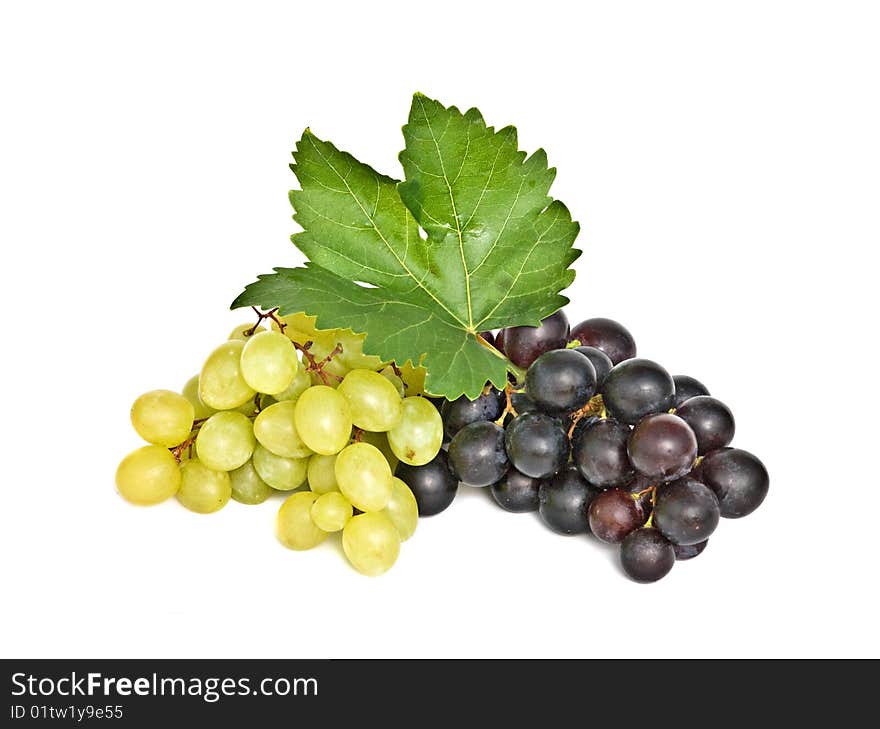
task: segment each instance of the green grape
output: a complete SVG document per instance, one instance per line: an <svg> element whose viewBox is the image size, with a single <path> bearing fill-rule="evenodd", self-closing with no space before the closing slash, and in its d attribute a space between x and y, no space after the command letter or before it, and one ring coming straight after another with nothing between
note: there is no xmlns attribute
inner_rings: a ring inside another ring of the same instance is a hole
<svg viewBox="0 0 880 729"><path fill-rule="evenodd" d="M400 539L397 529L390 519L383 512L362 513L350 519L343 530L342 541L344 552L355 569L365 575L376 576L385 572L393 566L398 557L400 549Z"/></svg>
<svg viewBox="0 0 880 729"><path fill-rule="evenodd" d="M130 453L121 461L116 472L116 483L119 493L129 502L140 505L151 505L159 503L171 497L178 491L181 481L180 469L174 457L167 449L160 446L150 445L140 448Z"/></svg>
<svg viewBox="0 0 880 729"><path fill-rule="evenodd" d="M205 405L201 400L198 393L199 389L199 376L197 373L187 381L181 392L182 396L186 398L192 405L194 409L194 418L199 420L204 419L215 413L216 410Z"/></svg>
<svg viewBox="0 0 880 729"><path fill-rule="evenodd" d="M295 423L297 432L308 447L315 452L325 455L330 455L338 452L348 443L352 424L350 408L346 399L334 389L326 386L314 386L305 391L295 403Z"/></svg>
<svg viewBox="0 0 880 729"><path fill-rule="evenodd" d="M266 448L276 455L291 458L305 458L312 454L312 450L308 448L300 437L296 428L294 415L296 406L295 402L285 401L271 405L259 413L254 422L253 428L257 440Z"/></svg>
<svg viewBox="0 0 880 729"><path fill-rule="evenodd" d="M252 322L237 325L230 333L228 339L231 340L240 340L245 341L249 339L256 333L266 331L265 327L261 326L256 326L256 328Z"/></svg>
<svg viewBox="0 0 880 729"><path fill-rule="evenodd" d="M314 547L321 543L329 534L317 527L311 517L311 508L318 495L308 491L293 494L285 500L279 510L277 518L277 536L284 546L296 550L306 550Z"/></svg>
<svg viewBox="0 0 880 729"><path fill-rule="evenodd" d="M392 481L392 493L387 505L383 511L390 519L398 531L402 543L411 537L416 530L418 519L418 505L414 495L406 483L395 477Z"/></svg>
<svg viewBox="0 0 880 729"><path fill-rule="evenodd" d="M200 374L199 387L199 396L204 404L217 410L229 410L244 405L255 396L256 391L251 388L243 378L240 367L240 361L245 342L238 340L229 340L215 349L207 359Z"/></svg>
<svg viewBox="0 0 880 729"><path fill-rule="evenodd" d="M343 529L353 514L352 504L339 491L333 491L319 496L312 505L310 513L313 523L325 532L336 532Z"/></svg>
<svg viewBox="0 0 880 729"><path fill-rule="evenodd" d="M328 455L315 454L309 458L307 469L307 475L309 486L311 491L318 494L324 494L338 490L335 474L335 465L337 454Z"/></svg>
<svg viewBox="0 0 880 729"><path fill-rule="evenodd" d="M242 351L240 366L243 378L251 388L258 392L272 395L284 391L292 382L299 367L295 346L287 337L277 332L264 331L257 334L247 341Z"/></svg>
<svg viewBox="0 0 880 729"><path fill-rule="evenodd" d="M342 351L339 356L341 363L350 369L363 369L375 371L382 365L382 361L379 357L363 354L363 344L366 338L366 334L357 334L350 330L337 330L335 340L341 345Z"/></svg>
<svg viewBox="0 0 880 729"><path fill-rule="evenodd" d="M414 396L403 399L403 416L399 425L388 432L387 436L391 449L400 460L410 465L417 466L425 465L435 457L441 448L443 436L443 424L440 414L430 401L421 397Z"/></svg>
<svg viewBox="0 0 880 729"><path fill-rule="evenodd" d="M360 442L368 443L379 449L385 457L388 462L392 472L395 470L399 460L390 447L386 433L376 433L368 431L361 431L360 436Z"/></svg>
<svg viewBox="0 0 880 729"><path fill-rule="evenodd" d="M311 386L311 379L309 371L304 368L306 367L298 366L296 375L290 385L283 391L274 395L275 399L280 402L285 401L295 402L303 392Z"/></svg>
<svg viewBox="0 0 880 729"><path fill-rule="evenodd" d="M168 447L175 446L187 439L193 426L194 414L194 407L184 396L168 390L154 390L141 395L133 403L130 415L132 424L139 435L149 443Z"/></svg>
<svg viewBox="0 0 880 729"><path fill-rule="evenodd" d="M242 405L235 408L233 410L242 414L249 418L253 417L258 412L258 407L257 398L262 398L262 395L258 395L252 398Z"/></svg>
<svg viewBox="0 0 880 729"><path fill-rule="evenodd" d="M224 471L212 470L195 458L181 465L181 482L180 487L176 495L181 504L188 509L197 513L207 514L218 511L229 501L231 494L231 480L229 474Z"/></svg>
<svg viewBox="0 0 880 729"><path fill-rule="evenodd" d="M380 451L372 445L360 442L349 445L338 454L335 464L336 481L341 492L356 507L362 511L369 512L381 511L386 506L391 495L392 483L392 473L388 463Z"/></svg>
<svg viewBox="0 0 880 729"><path fill-rule="evenodd" d="M379 374L390 382L398 393L401 398L406 397L406 388L402 379L397 375L392 367L388 366L382 370Z"/></svg>
<svg viewBox="0 0 880 729"><path fill-rule="evenodd" d="M255 438L251 421L241 413L233 411L215 413L202 425L196 439L196 443L200 460L206 467L219 471L231 471L245 464L254 452Z"/></svg>
<svg viewBox="0 0 880 729"><path fill-rule="evenodd" d="M308 458L287 458L276 455L258 443L253 454L253 464L255 469L264 482L275 489L283 491L290 491L298 488L303 485L306 479Z"/></svg>
<svg viewBox="0 0 880 729"><path fill-rule="evenodd" d="M338 388L338 392L344 396L349 404L354 425L365 430L376 432L385 432L399 424L402 416L402 401L393 384L376 372L356 368L348 373Z"/></svg>
<svg viewBox="0 0 880 729"><path fill-rule="evenodd" d="M243 504L253 505L263 503L272 493L273 489L263 481L257 472L251 459L239 468L234 470L229 473L231 481L231 497L236 501Z"/></svg>

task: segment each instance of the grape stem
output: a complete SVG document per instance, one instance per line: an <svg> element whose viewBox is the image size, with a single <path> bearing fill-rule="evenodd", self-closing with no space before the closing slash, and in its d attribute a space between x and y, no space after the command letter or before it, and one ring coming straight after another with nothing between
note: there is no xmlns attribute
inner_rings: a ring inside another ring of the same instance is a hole
<svg viewBox="0 0 880 729"><path fill-rule="evenodd" d="M505 418L509 414L510 414L517 418L518 414L512 403L511 394L516 391L511 384L507 383L504 390L506 401L505 407L499 418L495 420L495 424L503 427Z"/></svg>
<svg viewBox="0 0 880 729"><path fill-rule="evenodd" d="M355 426L353 429L353 433L352 442L356 443L360 443L362 441L364 430Z"/></svg>
<svg viewBox="0 0 880 729"><path fill-rule="evenodd" d="M278 327L280 332L283 333L288 324L280 320L277 313L280 310L276 307L266 312L263 312L255 306L251 307L258 317L256 322L253 327L244 331L243 333L246 338L254 335L260 325L264 320L269 319L275 323Z"/></svg>
<svg viewBox="0 0 880 729"><path fill-rule="evenodd" d="M582 407L571 414L572 423L568 431L568 438L571 439L579 421L585 417L592 416L598 416L603 419L607 418L607 413L603 402L602 395L598 394L593 397Z"/></svg>
<svg viewBox="0 0 880 729"><path fill-rule="evenodd" d="M306 370L315 372L324 384L329 386L331 377L340 382L343 378L333 373L324 372L324 367L336 356L344 352L341 343L337 343L333 350L325 357L321 361L316 360L315 356L309 351L313 344L313 341L306 341L303 345L293 342L294 346L301 352L308 363Z"/></svg>

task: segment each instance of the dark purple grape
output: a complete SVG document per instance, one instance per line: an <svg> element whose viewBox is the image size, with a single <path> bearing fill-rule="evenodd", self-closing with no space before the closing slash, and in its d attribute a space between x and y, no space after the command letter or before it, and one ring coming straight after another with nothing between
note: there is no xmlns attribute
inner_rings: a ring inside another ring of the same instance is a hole
<svg viewBox="0 0 880 729"><path fill-rule="evenodd" d="M490 345L498 347L496 345L495 337L492 331L479 332L479 336Z"/></svg>
<svg viewBox="0 0 880 729"><path fill-rule="evenodd" d="M665 412L671 408L674 397L674 384L672 378L665 369L655 362L644 359L630 359L615 366L605 379L601 391L606 409L616 420L633 425L649 414Z"/></svg>
<svg viewBox="0 0 880 729"><path fill-rule="evenodd" d="M659 481L667 481L676 479L688 473L693 466L697 455L697 440L694 433L686 422L676 415L662 413L647 416L638 423L631 434L627 448L629 459L635 469L652 480Z"/></svg>
<svg viewBox="0 0 880 729"><path fill-rule="evenodd" d="M676 560L683 561L692 559L700 555L704 550L708 544L708 539L692 545L673 545L675 553Z"/></svg>
<svg viewBox="0 0 880 729"><path fill-rule="evenodd" d="M528 369L525 379L525 392L543 410L552 414L562 414L574 411L587 403L596 391L596 372L590 360L582 354L571 349L558 349L542 353Z"/></svg>
<svg viewBox="0 0 880 729"><path fill-rule="evenodd" d="M572 453L575 449L579 441L590 427L602 420L597 416L583 416L575 424L574 428L571 433L570 439Z"/></svg>
<svg viewBox="0 0 880 729"><path fill-rule="evenodd" d="M505 333L505 329L500 329L494 336L494 347L501 352L505 353L504 345Z"/></svg>
<svg viewBox="0 0 880 729"><path fill-rule="evenodd" d="M611 489L598 494L592 501L589 508L589 525L592 532L601 541L609 543L619 543L630 533L644 523L645 517L637 501L628 493L619 489Z"/></svg>
<svg viewBox="0 0 880 729"><path fill-rule="evenodd" d="M547 526L558 533L569 535L587 533L589 529L588 512L591 501L602 492L586 482L574 468L567 467L551 478L542 482L539 494L539 515Z"/></svg>
<svg viewBox="0 0 880 729"><path fill-rule="evenodd" d="M702 480L714 493L718 499L721 515L726 518L738 518L748 515L760 506L769 491L769 475L764 465L756 456L742 449L731 448L717 450L706 455L700 464L699 473Z"/></svg>
<svg viewBox="0 0 880 729"><path fill-rule="evenodd" d="M720 517L718 502L713 491L702 483L690 477L685 477L658 488L653 515L653 524L668 539L675 544L684 545L691 545L708 539L717 527Z"/></svg>
<svg viewBox="0 0 880 729"><path fill-rule="evenodd" d="M676 411L676 415L683 419L691 428L695 434L698 446L698 453L703 456L709 452L728 445L732 441L735 430L735 421L732 412L724 403L710 396L695 396L684 402Z"/></svg>
<svg viewBox="0 0 880 729"><path fill-rule="evenodd" d="M614 365L636 356L636 344L631 334L624 326L613 320L599 317L583 321L572 329L569 336L569 341L578 340L581 345L594 347L606 353Z"/></svg>
<svg viewBox="0 0 880 729"><path fill-rule="evenodd" d="M483 487L493 484L503 476L509 465L504 444L505 430L493 422L485 421L477 421L464 426L451 441L448 451L448 459L453 472L459 480L470 486Z"/></svg>
<svg viewBox="0 0 880 729"><path fill-rule="evenodd" d="M459 430L470 423L480 421L494 421L500 417L506 403L504 394L493 387L483 391L475 400L469 400L466 396L462 396L452 401L445 401L441 409L441 414L444 425L444 431L447 438L453 438Z"/></svg>
<svg viewBox="0 0 880 729"><path fill-rule="evenodd" d="M458 482L449 467L446 452L440 451L433 460L423 466L412 466L400 461L395 470L395 475L408 485L416 499L420 516L429 516L442 512L451 504L457 492Z"/></svg>
<svg viewBox="0 0 880 729"><path fill-rule="evenodd" d="M518 415L530 412L535 412L539 410L538 406L525 392L512 392L510 396L511 404Z"/></svg>
<svg viewBox="0 0 880 729"><path fill-rule="evenodd" d="M597 388L600 387L605 378L613 367L613 364L609 357L601 350L597 348L589 346L579 346L574 348L574 350L581 353L589 359L593 365L596 372Z"/></svg>
<svg viewBox="0 0 880 729"><path fill-rule="evenodd" d="M577 438L572 439L573 447L572 452L573 462L585 479L592 484L601 488L622 486L632 480L633 468L627 455L627 443L630 436L630 426L609 419L597 421Z"/></svg>
<svg viewBox="0 0 880 729"><path fill-rule="evenodd" d="M542 483L541 479L533 478L521 473L511 466L502 478L491 486L491 494L498 505L508 511L518 513L536 511L539 506L539 490Z"/></svg>
<svg viewBox="0 0 880 729"><path fill-rule="evenodd" d="M554 474L566 463L569 453L569 444L566 433L558 420L540 412L530 412L513 419L506 429L505 444L509 460L516 469L525 474L534 478L546 478Z"/></svg>
<svg viewBox="0 0 880 729"><path fill-rule="evenodd" d="M620 552L621 565L625 573L636 582L643 583L655 582L668 574L674 565L676 557L673 545L656 529L652 527L643 527L631 532L621 543Z"/></svg>
<svg viewBox="0 0 880 729"><path fill-rule="evenodd" d="M641 474L635 473L634 477L626 485L619 487L634 497L641 508L646 519L651 516L653 510L652 495L650 488L657 484Z"/></svg>
<svg viewBox="0 0 880 729"><path fill-rule="evenodd" d="M513 363L522 368L527 368L544 352L565 347L569 332L569 323L564 311L560 310L541 321L538 327L526 326L508 327L502 330L504 352Z"/></svg>
<svg viewBox="0 0 880 729"><path fill-rule="evenodd" d="M701 382L690 376L686 375L674 375L673 379L675 386L675 394L673 407L677 408L690 398L702 395L710 395L709 391Z"/></svg>

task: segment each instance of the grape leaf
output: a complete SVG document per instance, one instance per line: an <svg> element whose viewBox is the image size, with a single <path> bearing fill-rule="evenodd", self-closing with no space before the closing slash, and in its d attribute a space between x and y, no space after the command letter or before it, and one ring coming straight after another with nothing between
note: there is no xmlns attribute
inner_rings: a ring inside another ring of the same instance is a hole
<svg viewBox="0 0 880 729"><path fill-rule="evenodd" d="M575 278L570 266L580 253L572 245L579 229L563 204L547 196L555 174L542 150L529 157L518 149L515 128L488 128L477 110L461 111L416 94L404 133L405 148L400 157L406 179L400 183L379 173L306 130L298 144L291 167L302 188L289 193L295 220L304 229L291 240L311 261L303 268L278 268L246 287L232 306L280 307L281 313L305 312L316 317L321 328L349 328L367 334L363 351L387 360L421 362L427 368L426 389L436 395L477 397L487 380L503 387L510 362L475 336L478 332L510 325L534 325L569 301L559 293Z"/></svg>

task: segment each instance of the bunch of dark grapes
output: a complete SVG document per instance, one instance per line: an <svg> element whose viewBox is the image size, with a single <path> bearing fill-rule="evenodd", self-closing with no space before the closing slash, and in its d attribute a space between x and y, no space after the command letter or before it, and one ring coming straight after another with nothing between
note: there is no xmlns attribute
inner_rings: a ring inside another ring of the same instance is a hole
<svg viewBox="0 0 880 729"><path fill-rule="evenodd" d="M535 327L511 327L482 335L525 372L524 381L501 391L489 386L473 402L464 397L441 404L448 448L427 466L399 466L397 475L410 485L423 516L440 512L452 502L459 484L488 488L498 506L512 512L537 511L546 526L563 535L591 534L602 542L618 545L623 571L636 582L653 582L667 575L677 560L689 560L703 552L721 517L740 518L754 511L765 499L770 481L762 461L747 451L730 447L736 425L730 409L697 380L686 375L672 376L656 362L636 357L636 343L627 329L613 320L594 317L570 329L566 315L560 310Z"/></svg>

